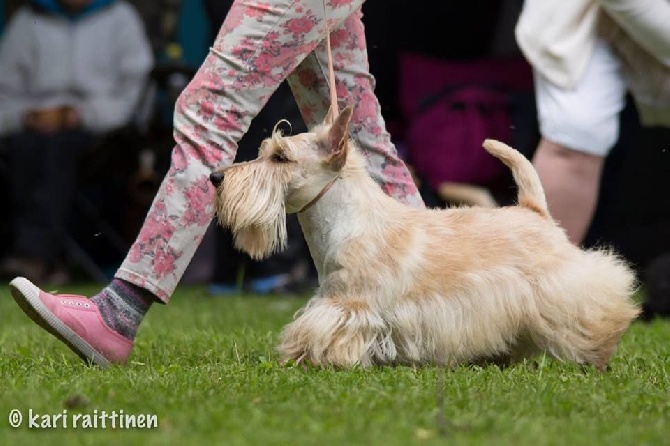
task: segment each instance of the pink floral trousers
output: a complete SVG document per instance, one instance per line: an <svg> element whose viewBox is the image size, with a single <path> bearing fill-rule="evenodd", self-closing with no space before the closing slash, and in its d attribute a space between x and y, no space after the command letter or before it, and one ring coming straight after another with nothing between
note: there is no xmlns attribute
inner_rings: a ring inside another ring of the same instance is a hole
<svg viewBox="0 0 670 446"><path fill-rule="evenodd" d="M331 32L331 43L339 103L354 105L351 133L367 157L370 172L386 193L412 206L423 206L422 200L404 163L400 160L387 132L374 91L374 79L369 72L361 6L364 0L327 0L325 12L323 0L237 0L233 5L206 60L177 101L174 119L175 146L169 170L161 185L140 232L116 276L149 290L164 303L168 302L214 216L214 189L208 175L215 169L233 163L239 141L248 129L250 123L284 79L288 80L303 118L308 126L319 123L325 115L329 102L329 95L325 41L327 17Z"/></svg>

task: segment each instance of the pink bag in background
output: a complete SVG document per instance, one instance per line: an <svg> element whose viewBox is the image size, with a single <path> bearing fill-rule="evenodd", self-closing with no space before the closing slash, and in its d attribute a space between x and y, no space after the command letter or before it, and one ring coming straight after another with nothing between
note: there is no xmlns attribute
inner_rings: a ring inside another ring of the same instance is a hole
<svg viewBox="0 0 670 446"><path fill-rule="evenodd" d="M405 123L405 142L408 147L408 161L433 189L446 182L461 183L486 186L495 182L508 171L499 161L488 154L481 146L486 137L513 144L512 97L514 92L532 90L532 71L523 59L494 59L467 61L446 61L415 55L405 54L400 57L400 104Z"/></svg>

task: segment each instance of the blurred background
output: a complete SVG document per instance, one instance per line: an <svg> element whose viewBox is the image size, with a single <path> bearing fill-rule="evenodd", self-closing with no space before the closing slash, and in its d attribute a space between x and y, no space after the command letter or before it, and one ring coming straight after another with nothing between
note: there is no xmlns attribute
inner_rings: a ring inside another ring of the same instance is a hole
<svg viewBox="0 0 670 446"><path fill-rule="evenodd" d="M440 2L429 0L368 0L363 8L371 70L377 81L377 92L388 128L401 154L411 167L428 206L447 206L456 202L510 204L515 195L508 172L481 150L482 139L490 137L506 141L530 158L539 140L531 70L516 45L513 30L523 2L516 0L472 0L468 2ZM60 284L75 281L107 282L120 264L138 232L159 183L167 169L172 146L172 114L174 101L204 58L232 1L178 0L129 1L140 16L154 59L131 120L110 130L94 134L76 160L76 182L65 219L64 238L53 259L30 259L22 265L6 265L12 259L14 202L10 190L14 167L6 134L0 142L0 205L4 217L0 221L0 255L9 274L21 267L38 281ZM597 211L585 242L586 246L613 245L643 273L651 262L670 251L670 201L664 197L670 189L670 130L662 127L641 127L632 99L620 115L621 131L617 144L607 160ZM266 261L257 263L232 248L230 234L212 225L185 276L184 283L207 284L214 295L243 291L259 293L300 293L314 284L314 272L296 219L289 221L290 249ZM296 133L305 129L287 85L281 86L240 144L237 161L255 158L260 141L270 133L278 119L289 119ZM0 40L18 9L32 2L12 0L0 0ZM466 192L452 186L464 185Z"/></svg>

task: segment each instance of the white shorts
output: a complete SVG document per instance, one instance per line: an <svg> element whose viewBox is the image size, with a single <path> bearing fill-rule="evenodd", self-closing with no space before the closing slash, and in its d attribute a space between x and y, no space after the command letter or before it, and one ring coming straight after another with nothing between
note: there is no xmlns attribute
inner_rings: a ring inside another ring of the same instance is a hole
<svg viewBox="0 0 670 446"><path fill-rule="evenodd" d="M534 74L540 133L546 139L571 149L595 155L606 156L618 139L619 131L619 115L625 104L626 84L621 71L621 64L605 41L599 40L596 44L591 58L582 77L573 89L560 88L553 84L535 69Z"/></svg>

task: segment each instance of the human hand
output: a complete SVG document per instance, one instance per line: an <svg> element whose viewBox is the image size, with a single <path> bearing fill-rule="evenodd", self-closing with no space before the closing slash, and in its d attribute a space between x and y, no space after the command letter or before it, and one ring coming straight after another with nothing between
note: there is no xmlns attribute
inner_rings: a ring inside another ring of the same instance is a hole
<svg viewBox="0 0 670 446"><path fill-rule="evenodd" d="M61 127L62 121L60 108L50 108L48 109L32 110L27 113L24 118L24 127L39 133L50 134L57 132Z"/></svg>
<svg viewBox="0 0 670 446"><path fill-rule="evenodd" d="M73 107L69 106L64 106L66 107L62 107L62 123L64 127L69 129L79 127L81 124L81 116L78 110Z"/></svg>
<svg viewBox="0 0 670 446"><path fill-rule="evenodd" d="M70 106L62 106L53 108L34 110L28 112L24 118L24 127L37 132L47 134L51 134L61 130L75 128L81 126L81 116L77 110Z"/></svg>

